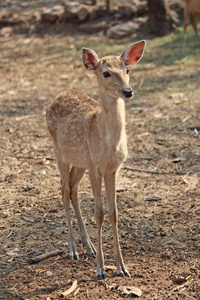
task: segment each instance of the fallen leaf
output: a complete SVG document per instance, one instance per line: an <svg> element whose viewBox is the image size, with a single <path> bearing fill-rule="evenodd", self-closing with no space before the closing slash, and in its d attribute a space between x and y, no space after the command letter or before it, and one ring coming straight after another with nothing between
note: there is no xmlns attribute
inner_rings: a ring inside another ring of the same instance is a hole
<svg viewBox="0 0 200 300"><path fill-rule="evenodd" d="M44 270L40 268L34 270L36 271L34 272L39 273L44 271Z"/></svg>
<svg viewBox="0 0 200 300"><path fill-rule="evenodd" d="M121 286L117 289L121 292L122 295L127 296L135 296L140 297L142 294L142 292L140 288L133 286Z"/></svg>

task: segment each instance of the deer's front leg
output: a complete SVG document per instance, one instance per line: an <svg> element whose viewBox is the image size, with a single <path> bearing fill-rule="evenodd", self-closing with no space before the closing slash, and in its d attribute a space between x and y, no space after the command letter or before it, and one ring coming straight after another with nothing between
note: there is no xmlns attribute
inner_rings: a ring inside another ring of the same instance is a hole
<svg viewBox="0 0 200 300"><path fill-rule="evenodd" d="M123 260L119 243L118 234L118 215L116 201L116 173L112 174L104 175L106 193L109 207L109 214L113 232L114 246L114 254L115 262L117 269L117 275L122 277L126 276L130 277L130 275L127 270L124 264Z"/></svg>
<svg viewBox="0 0 200 300"><path fill-rule="evenodd" d="M101 187L102 179L100 175L96 174L96 172L90 171L89 176L90 174L90 179L93 193L95 202L95 215L97 226L97 252L96 256L97 264L97 279L105 279L106 275L104 265L104 260L102 248L102 226L104 217L103 206L101 196Z"/></svg>

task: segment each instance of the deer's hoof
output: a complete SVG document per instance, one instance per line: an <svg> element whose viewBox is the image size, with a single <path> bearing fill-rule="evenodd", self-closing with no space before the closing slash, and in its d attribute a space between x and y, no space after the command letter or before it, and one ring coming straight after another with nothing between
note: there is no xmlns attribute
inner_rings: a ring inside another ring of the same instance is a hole
<svg viewBox="0 0 200 300"><path fill-rule="evenodd" d="M97 257L96 256L96 251L87 251L87 254L93 258Z"/></svg>
<svg viewBox="0 0 200 300"><path fill-rule="evenodd" d="M72 259L79 260L79 256L78 253L73 253L75 254L69 254L69 260L73 261L71 260L74 260Z"/></svg>
<svg viewBox="0 0 200 300"><path fill-rule="evenodd" d="M122 271L116 274L118 275L116 276L120 277L124 277L125 275Z"/></svg>
<svg viewBox="0 0 200 300"><path fill-rule="evenodd" d="M117 276L122 277L126 277L124 276L128 277L131 277L128 271L126 270L124 271L120 271L118 274L117 272Z"/></svg>
<svg viewBox="0 0 200 300"><path fill-rule="evenodd" d="M94 253L89 254L93 257L91 258L96 258L96 254Z"/></svg>
<svg viewBox="0 0 200 300"><path fill-rule="evenodd" d="M125 276L130 278L131 277L128 271L126 271L128 270L124 271L124 274Z"/></svg>
<svg viewBox="0 0 200 300"><path fill-rule="evenodd" d="M102 280L106 278L107 276L105 272L104 272L100 274L97 274L97 280Z"/></svg>
<svg viewBox="0 0 200 300"><path fill-rule="evenodd" d="M79 259L79 257L78 253L75 253L74 255L74 259L77 260Z"/></svg>

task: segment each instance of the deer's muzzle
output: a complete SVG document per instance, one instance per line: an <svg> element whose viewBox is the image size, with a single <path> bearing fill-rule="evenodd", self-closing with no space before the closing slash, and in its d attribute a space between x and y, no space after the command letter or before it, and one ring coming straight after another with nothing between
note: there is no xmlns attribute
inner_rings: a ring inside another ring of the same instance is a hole
<svg viewBox="0 0 200 300"><path fill-rule="evenodd" d="M122 91L124 96L127 98L131 98L133 95L133 91L130 87L129 89L123 89L123 91Z"/></svg>

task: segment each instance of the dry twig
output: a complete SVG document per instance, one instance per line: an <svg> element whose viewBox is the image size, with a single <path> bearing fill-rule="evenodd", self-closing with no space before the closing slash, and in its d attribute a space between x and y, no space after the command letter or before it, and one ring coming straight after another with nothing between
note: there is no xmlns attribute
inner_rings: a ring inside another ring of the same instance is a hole
<svg viewBox="0 0 200 300"><path fill-rule="evenodd" d="M136 168L125 166L123 166L122 169L130 170L139 172L143 172L153 174L160 174L158 175L163 174L172 174L170 173L165 172L155 171L149 170Z"/></svg>
<svg viewBox="0 0 200 300"><path fill-rule="evenodd" d="M151 174L164 175L185 175L185 173L179 172L165 172L154 170L156 171L151 170L141 169L132 167L124 166L121 169L129 170L138 172L142 172Z"/></svg>
<svg viewBox="0 0 200 300"><path fill-rule="evenodd" d="M16 121L22 121L20 120L26 119L38 117L44 116L44 112L42 113L35 114L29 115L25 115L20 117L16 117Z"/></svg>
<svg viewBox="0 0 200 300"><path fill-rule="evenodd" d="M28 259L28 262L31 264L35 264L50 257L56 256L58 255L62 255L64 251L62 250L56 250L54 251L48 252L44 254Z"/></svg>

